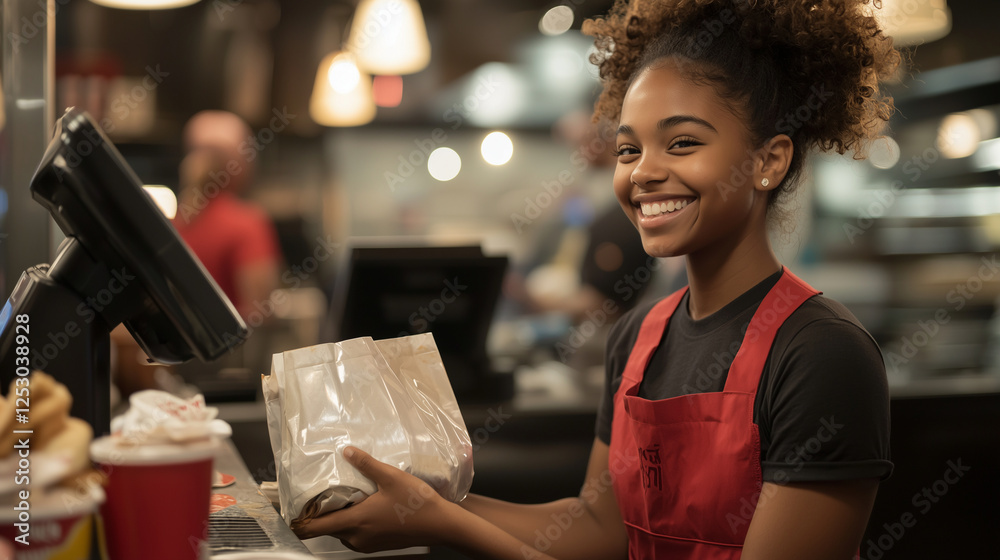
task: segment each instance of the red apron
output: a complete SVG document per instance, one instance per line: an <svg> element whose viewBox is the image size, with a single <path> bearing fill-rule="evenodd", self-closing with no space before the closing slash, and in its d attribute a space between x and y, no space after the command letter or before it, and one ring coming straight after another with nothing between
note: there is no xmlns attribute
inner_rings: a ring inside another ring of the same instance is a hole
<svg viewBox="0 0 1000 560"><path fill-rule="evenodd" d="M655 305L643 321L614 400L614 412L609 465L614 475L614 490L629 537L629 559L665 559L738 560L762 485L759 431L753 420L753 408L759 380L776 332L791 313L818 292L785 269L777 284L769 291L751 319L742 344L730 368L723 391L685 395L651 402L637 396L638 388L652 354L661 341L668 322L686 291L686 287ZM617 465L630 465L627 469L613 469Z"/></svg>

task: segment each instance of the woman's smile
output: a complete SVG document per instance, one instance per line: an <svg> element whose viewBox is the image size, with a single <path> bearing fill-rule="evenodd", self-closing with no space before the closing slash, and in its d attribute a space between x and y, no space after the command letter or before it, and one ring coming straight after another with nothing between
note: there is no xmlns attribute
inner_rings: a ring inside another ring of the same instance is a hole
<svg viewBox="0 0 1000 560"><path fill-rule="evenodd" d="M632 204L639 209L637 224L641 229L655 229L671 223L684 213L688 207L696 203L697 198L693 197L676 198L672 197L663 198L659 195L652 195L656 197L648 200L637 200Z"/></svg>

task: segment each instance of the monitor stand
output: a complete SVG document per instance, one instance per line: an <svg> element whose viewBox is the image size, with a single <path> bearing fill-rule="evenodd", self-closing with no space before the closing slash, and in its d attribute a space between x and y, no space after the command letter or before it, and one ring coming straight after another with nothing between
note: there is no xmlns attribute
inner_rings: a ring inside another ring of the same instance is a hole
<svg viewBox="0 0 1000 560"><path fill-rule="evenodd" d="M122 321L137 300L135 296L138 286L129 287L127 275L111 273L107 267L93 260L74 238L67 238L52 265L42 264L29 268L23 273L0 314L0 375L6 388L14 378L26 376L35 370L45 371L68 388L73 398L70 415L86 420L93 428L95 435L108 434L110 429L110 330ZM24 360L23 352L28 352L28 360Z"/></svg>

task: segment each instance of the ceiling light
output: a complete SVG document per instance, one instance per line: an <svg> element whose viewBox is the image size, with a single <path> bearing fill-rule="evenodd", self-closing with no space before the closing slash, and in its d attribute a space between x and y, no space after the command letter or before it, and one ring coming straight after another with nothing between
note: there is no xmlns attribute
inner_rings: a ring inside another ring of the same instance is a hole
<svg viewBox="0 0 1000 560"><path fill-rule="evenodd" d="M979 126L974 118L964 113L955 113L947 116L942 120L938 130L936 145L945 158L961 158L969 156L976 152L981 136Z"/></svg>
<svg viewBox="0 0 1000 560"><path fill-rule="evenodd" d="M90 0L96 4L113 8L137 10L147 10L177 8L192 5L200 0Z"/></svg>
<svg viewBox="0 0 1000 560"><path fill-rule="evenodd" d="M888 136L884 136L874 140L869 150L868 159L873 166L880 169L889 169L896 165L900 158L900 149L898 143L892 138Z"/></svg>
<svg viewBox="0 0 1000 560"><path fill-rule="evenodd" d="M372 96L372 87L370 77L358 69L352 55L342 52L336 52L326 56L320 64L311 97L309 111L314 121L321 125L345 127L363 125L372 121L375 117L376 109Z"/></svg>
<svg viewBox="0 0 1000 560"><path fill-rule="evenodd" d="M502 132L497 131L489 134L485 137L481 145L481 152L483 157L486 162L492 165L497 166L505 164L511 159L513 152L513 144L509 136Z"/></svg>
<svg viewBox="0 0 1000 560"><path fill-rule="evenodd" d="M461 168L461 158L453 149L446 147L440 147L431 152L428 158L427 164L428 170L431 176L439 181L449 181L457 176Z"/></svg>
<svg viewBox="0 0 1000 560"><path fill-rule="evenodd" d="M866 8L874 14L884 32L893 37L895 46L904 46L924 43L940 39L951 31L951 13L945 0L882 0L880 9L873 6Z"/></svg>
<svg viewBox="0 0 1000 560"><path fill-rule="evenodd" d="M175 194L170 188L163 185L144 185L143 188L148 195L152 198L154 202L163 214L169 219L175 219L177 208L177 199Z"/></svg>
<svg viewBox="0 0 1000 560"><path fill-rule="evenodd" d="M350 57L344 56L335 57L327 73L327 77L331 87L339 94L347 94L357 88L361 79L360 71L354 61Z"/></svg>
<svg viewBox="0 0 1000 560"><path fill-rule="evenodd" d="M530 96L528 84L517 67L499 62L489 62L479 67L465 80L463 89L464 96L459 105L461 113L466 115L471 123L477 126L488 127L507 126L521 115L529 101Z"/></svg>
<svg viewBox="0 0 1000 560"><path fill-rule="evenodd" d="M426 68L430 60L430 46L424 21L420 7L416 0L362 0L355 13L346 49L354 53L360 67L371 74L392 75L412 74Z"/></svg>
<svg viewBox="0 0 1000 560"><path fill-rule="evenodd" d="M574 20L574 15L573 11L570 7L563 5L559 5L548 10L541 19L539 23L539 29L543 34L553 36L562 34L570 29Z"/></svg>

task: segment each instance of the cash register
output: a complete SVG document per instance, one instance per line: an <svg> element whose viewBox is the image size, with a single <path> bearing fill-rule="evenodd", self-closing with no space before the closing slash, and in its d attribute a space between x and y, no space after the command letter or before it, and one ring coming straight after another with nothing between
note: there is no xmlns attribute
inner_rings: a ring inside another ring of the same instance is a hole
<svg viewBox="0 0 1000 560"><path fill-rule="evenodd" d="M66 236L51 264L40 264L24 270L0 313L0 379L5 390L13 379L36 369L45 371L67 386L73 396L71 415L89 421L97 436L110 432L110 331L123 322L150 359L167 365L193 359L214 360L246 340L248 329L224 294L163 215L118 151L86 112L71 108L57 121L55 133L30 184L33 199L46 208Z"/></svg>

